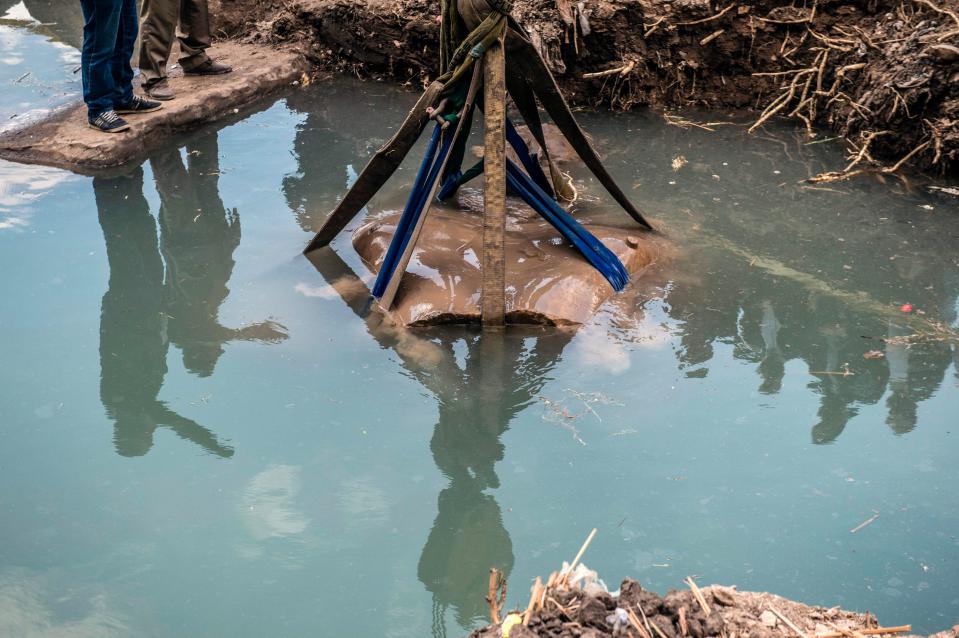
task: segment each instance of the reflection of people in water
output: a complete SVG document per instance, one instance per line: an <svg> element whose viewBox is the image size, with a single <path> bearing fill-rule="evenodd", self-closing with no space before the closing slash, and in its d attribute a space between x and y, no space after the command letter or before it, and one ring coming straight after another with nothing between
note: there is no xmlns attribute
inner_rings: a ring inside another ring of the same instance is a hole
<svg viewBox="0 0 959 638"><path fill-rule="evenodd" d="M32 18L38 23L37 30L45 35L50 35L56 40L79 50L81 48L84 23L80 3L64 3L59 0L0 0L0 16L7 13L13 7L22 4Z"/></svg>
<svg viewBox="0 0 959 638"><path fill-rule="evenodd" d="M280 341L287 337L278 324L267 321L236 329L221 326L218 319L219 308L229 294L228 283L235 264L233 253L240 243L240 221L236 211L225 209L219 195L219 165L216 133L212 133L194 140L187 147L187 164L183 163L180 151L172 148L150 159L160 197L160 247L167 270L164 299L165 311L169 317L168 333L171 342L181 349L185 368L204 378L212 373L226 343L237 340Z"/></svg>
<svg viewBox="0 0 959 638"><path fill-rule="evenodd" d="M132 174L117 178L95 178L93 182L100 223L104 234L110 270L109 286L102 302L100 331L101 399L108 416L114 423L114 442L117 453L123 456L141 456L149 451L153 443L153 434L158 427L168 427L181 437L194 442L217 456L232 457L233 449L220 443L210 431L169 409L158 397L167 369L167 319L163 311L163 265L157 246L156 225L143 194L143 171L138 167Z"/></svg>
<svg viewBox="0 0 959 638"><path fill-rule="evenodd" d="M160 240L158 246L156 225L143 194L143 171L139 168L123 178L94 178L94 189L110 267L109 289L103 299L101 319L101 398L109 417L114 421L116 451L123 456L140 456L151 450L155 428L163 426L221 457L233 456L233 449L220 443L212 432L169 409L158 397L167 371L167 354L170 342L181 350L185 367L197 376L210 376L227 342L239 340L274 342L287 338L280 325L267 321L236 329L221 326L218 319L219 308L229 293L227 286L234 266L233 253L241 240L237 211L226 211L218 193L218 166L216 136L211 133L187 147L188 164L185 168L179 150L171 149L150 160L160 195Z"/></svg>
<svg viewBox="0 0 959 638"><path fill-rule="evenodd" d="M740 338L734 349L734 357L757 363L757 371L762 380L759 387L759 393L770 395L780 392L785 372L785 357L780 345L779 333L782 327L774 302L757 294L758 301L744 306L739 324Z"/></svg>
<svg viewBox="0 0 959 638"><path fill-rule="evenodd" d="M500 440L513 418L533 401L572 334L564 332L540 333L529 347L528 335L519 330L480 334L455 330L432 329L430 341L388 325L379 313L371 313L366 319L369 333L380 343L395 350L407 371L435 395L440 417L434 429L430 447L436 464L450 483L438 496L438 513L418 563L418 577L434 597L434 636L446 635L443 617L447 609L452 608L459 624L466 628L487 614L484 600L490 567L497 567L508 577L514 562L511 542L495 498L484 490L500 486L494 465L504 457L504 447ZM317 251L310 256L320 272L356 313L361 315L370 293L332 251ZM452 346L462 340L465 344L464 365L460 368Z"/></svg>
<svg viewBox="0 0 959 638"><path fill-rule="evenodd" d="M943 381L946 372L952 363L954 354L951 347L944 344L933 343L911 346L892 340L886 347L886 358L889 370L889 394L886 401L888 412L886 423L895 434L904 434L913 430L917 423L918 405L932 397ZM889 338L912 333L910 329L890 323L889 330Z"/></svg>
<svg viewBox="0 0 959 638"><path fill-rule="evenodd" d="M440 416L430 445L436 465L451 482L438 497L438 513L419 562L418 577L432 593L438 612L452 605L460 626L467 627L486 615L483 595L488 583L488 569L495 566L508 575L513 565L512 545L501 520L499 507L492 496L482 490L500 486L493 465L503 458L504 448L500 439L514 417L527 407L541 388L569 338L567 333L542 334L529 349L522 334L485 333L466 335L465 365L461 371L458 367L427 385L437 398ZM449 348L450 369L455 365Z"/></svg>
<svg viewBox="0 0 959 638"><path fill-rule="evenodd" d="M887 394L888 424L895 433L906 433L915 427L917 404L929 398L943 380L951 358L951 349L941 344L929 344L917 349L878 342L878 337L887 333L883 315L864 307L852 306L841 296L813 292L789 280L744 269L738 277L734 265L704 273L702 282L687 282L669 291L666 298L672 317L683 321L679 331L681 346L677 354L684 368L700 368L713 357L713 343L732 343L735 358L754 362L761 379L758 390L765 394L779 393L785 374L785 361L797 358L803 360L814 377L807 386L821 397L811 436L815 444L834 442L863 405L878 404ZM926 281L910 272L911 290L926 290ZM886 359L868 360L863 357L867 350L885 349ZM929 303L928 307L954 304L958 291L948 286L945 304ZM914 332L905 328L898 332L890 329L889 336ZM847 363L852 374L842 374ZM939 312L948 321L949 311Z"/></svg>

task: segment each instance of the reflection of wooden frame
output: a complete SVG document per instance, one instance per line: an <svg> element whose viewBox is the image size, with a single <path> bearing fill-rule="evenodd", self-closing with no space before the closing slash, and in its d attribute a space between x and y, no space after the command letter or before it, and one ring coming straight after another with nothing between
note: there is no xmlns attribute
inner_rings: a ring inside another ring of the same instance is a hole
<svg viewBox="0 0 959 638"><path fill-rule="evenodd" d="M438 495L436 520L425 542L417 568L418 577L434 598L434 623L440 623L444 611L452 606L460 620L468 623L478 619L485 610L486 569L494 565L507 577L514 564L512 544L492 489L500 485L494 465L502 459L505 449L500 439L518 414L534 403L555 364L574 333L565 329L528 327L529 333L541 335L531 348L522 329L482 333L451 327L429 332L429 338L418 336L419 330L394 325L383 313L369 312L369 288L333 249L310 253L307 258L357 317L365 321L368 332L382 348L393 350L405 370L436 398L438 415L429 446L437 468L450 482ZM425 360L415 355L420 347L410 344L414 339L418 345L428 345L440 354ZM459 365L453 343L463 338L466 342L465 362Z"/></svg>

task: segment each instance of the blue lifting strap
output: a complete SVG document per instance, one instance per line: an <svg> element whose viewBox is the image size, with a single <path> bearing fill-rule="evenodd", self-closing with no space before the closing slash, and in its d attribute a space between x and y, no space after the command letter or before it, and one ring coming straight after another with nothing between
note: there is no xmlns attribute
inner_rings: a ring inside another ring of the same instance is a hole
<svg viewBox="0 0 959 638"><path fill-rule="evenodd" d="M383 295L396 267L399 258L404 252L438 174L449 148L452 135L448 136L437 155L437 149L443 128L438 123L430 139L422 162L402 215L398 223L386 255L378 273L372 292L374 297L379 298Z"/></svg>

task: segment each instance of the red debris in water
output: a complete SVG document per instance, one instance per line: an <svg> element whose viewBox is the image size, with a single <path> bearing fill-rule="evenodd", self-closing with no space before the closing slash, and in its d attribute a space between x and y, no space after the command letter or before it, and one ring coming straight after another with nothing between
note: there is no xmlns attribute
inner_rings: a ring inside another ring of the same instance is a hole
<svg viewBox="0 0 959 638"><path fill-rule="evenodd" d="M904 312L905 313L909 313L913 311L913 307L912 305L907 303L900 306L900 311Z"/></svg>

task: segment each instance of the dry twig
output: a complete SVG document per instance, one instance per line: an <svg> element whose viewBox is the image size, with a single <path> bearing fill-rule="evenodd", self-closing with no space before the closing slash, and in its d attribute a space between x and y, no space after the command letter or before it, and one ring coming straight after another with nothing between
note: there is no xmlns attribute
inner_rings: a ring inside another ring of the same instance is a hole
<svg viewBox="0 0 959 638"><path fill-rule="evenodd" d="M629 60L621 66L611 69L595 72L585 73L581 76L585 79L595 78L618 74L622 76L626 75L634 68L636 64L634 60Z"/></svg>
<svg viewBox="0 0 959 638"><path fill-rule="evenodd" d="M493 624L500 624L500 612L505 604L507 589L507 583L503 574L497 568L491 568L489 578L488 593L486 598L489 608L490 619Z"/></svg>
<svg viewBox="0 0 959 638"><path fill-rule="evenodd" d="M951 10L938 7L929 0L913 0L916 2L928 7L938 13L951 17L956 24L957 28L944 34L942 34L937 38L940 42L954 35L959 34L959 14Z"/></svg>
<svg viewBox="0 0 959 638"><path fill-rule="evenodd" d="M523 617L522 625L528 626L532 616L538 608L542 606L547 590L543 584L540 577L537 577L531 589L531 595L529 603Z"/></svg>
<svg viewBox="0 0 959 638"><path fill-rule="evenodd" d="M802 638L806 638L807 634L803 631L798 628L795 624L784 615L775 608L770 605L769 610L787 625L791 629L798 635Z"/></svg>
<svg viewBox="0 0 959 638"><path fill-rule="evenodd" d="M597 533L597 528L593 528L590 533L566 571L562 578L562 583L568 584L569 578L572 574L576 566L593 540Z"/></svg>
<svg viewBox="0 0 959 638"><path fill-rule="evenodd" d="M704 46L718 37L725 32L725 29L718 29L712 33L701 40L699 44L702 46Z"/></svg>
<svg viewBox="0 0 959 638"><path fill-rule="evenodd" d="M903 626L886 627L882 627L863 629L858 630L858 633L865 635L879 635L901 633L912 632L912 625L901 625ZM841 638L845 635L841 632L829 632L812 634L813 638Z"/></svg>
<svg viewBox="0 0 959 638"><path fill-rule="evenodd" d="M659 28L659 27L665 20L665 16L661 16L657 21L649 25L644 24L644 38L648 37Z"/></svg>
<svg viewBox="0 0 959 638"><path fill-rule="evenodd" d="M705 18L692 21L675 23L671 26L691 26L708 22L718 19L727 13L732 9L737 6L737 3L733 3L728 6L717 13L711 16Z"/></svg>
<svg viewBox="0 0 959 638"><path fill-rule="evenodd" d="M684 581L690 588L694 596L702 609L703 613L708 617L711 613L711 608L703 595L701 590L692 578L693 577L687 577Z"/></svg>

